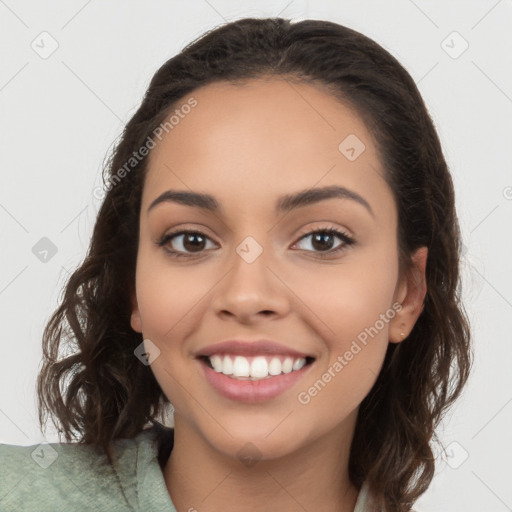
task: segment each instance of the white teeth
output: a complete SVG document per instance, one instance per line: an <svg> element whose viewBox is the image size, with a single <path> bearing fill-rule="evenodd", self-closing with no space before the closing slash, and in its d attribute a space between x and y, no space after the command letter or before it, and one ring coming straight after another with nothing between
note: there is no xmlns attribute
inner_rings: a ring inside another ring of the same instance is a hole
<svg viewBox="0 0 512 512"><path fill-rule="evenodd" d="M306 359L304 358L299 358L295 360L292 367L294 371L300 370L301 368L305 366L306 362Z"/></svg>
<svg viewBox="0 0 512 512"><path fill-rule="evenodd" d="M306 358L301 358L294 359L291 357L285 357L283 361L278 357L274 357L268 362L267 358L263 356L257 356L253 358L251 362L246 358L242 356L235 356L234 360L229 356L211 355L209 359L212 366L215 371L227 375L231 375L235 378L247 378L251 380L259 380L278 375L282 373L287 374L293 371L297 371L303 368L306 363Z"/></svg>
<svg viewBox="0 0 512 512"><path fill-rule="evenodd" d="M210 360L214 370L217 372L222 372L223 368L223 363L221 357L217 355L215 355L210 358Z"/></svg>
<svg viewBox="0 0 512 512"><path fill-rule="evenodd" d="M268 376L268 364L265 357L255 357L251 363L250 372L250 377L260 378L264 378Z"/></svg>
<svg viewBox="0 0 512 512"><path fill-rule="evenodd" d="M269 366L268 373L273 376L278 375L281 373L281 362L278 358L274 357L270 362Z"/></svg>
<svg viewBox="0 0 512 512"><path fill-rule="evenodd" d="M250 377L250 366L248 360L244 357L240 356L236 356L233 365L233 376L238 377Z"/></svg>
<svg viewBox="0 0 512 512"><path fill-rule="evenodd" d="M293 359L289 357L287 357L282 364L282 372L286 374L291 372L293 368Z"/></svg>
<svg viewBox="0 0 512 512"><path fill-rule="evenodd" d="M223 365L221 371L223 373L226 375L232 375L233 373L233 364L231 359L229 356L225 356L223 360Z"/></svg>

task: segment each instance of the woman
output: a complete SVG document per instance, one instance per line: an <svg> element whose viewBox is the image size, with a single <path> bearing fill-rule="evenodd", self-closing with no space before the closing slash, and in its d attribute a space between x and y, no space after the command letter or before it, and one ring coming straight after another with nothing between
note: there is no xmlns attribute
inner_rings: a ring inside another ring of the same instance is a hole
<svg viewBox="0 0 512 512"><path fill-rule="evenodd" d="M430 484L435 470L431 444L443 413L460 393L470 370L469 326L459 298L460 239L452 183L435 128L412 78L388 52L367 37L332 22L309 20L298 22L278 19L241 19L210 31L163 65L154 76L139 109L128 123L107 169L106 190L86 259L69 279L63 300L44 332L44 364L37 383L42 426L49 415L66 440L80 443L3 448L6 509L71 506L84 509L210 511L226 510L408 511ZM174 428L161 425L172 403ZM60 351L70 342L74 353L61 358Z"/></svg>

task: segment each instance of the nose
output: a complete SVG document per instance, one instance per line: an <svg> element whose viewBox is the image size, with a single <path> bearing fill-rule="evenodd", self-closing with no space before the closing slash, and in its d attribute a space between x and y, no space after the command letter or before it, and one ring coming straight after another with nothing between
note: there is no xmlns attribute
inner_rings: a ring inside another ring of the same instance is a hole
<svg viewBox="0 0 512 512"><path fill-rule="evenodd" d="M284 283L276 267L269 259L264 251L253 261L249 262L237 253L233 255L231 268L227 273L216 288L215 294L212 305L217 315L234 319L241 323L251 323L263 317L284 317L290 309L290 291Z"/></svg>

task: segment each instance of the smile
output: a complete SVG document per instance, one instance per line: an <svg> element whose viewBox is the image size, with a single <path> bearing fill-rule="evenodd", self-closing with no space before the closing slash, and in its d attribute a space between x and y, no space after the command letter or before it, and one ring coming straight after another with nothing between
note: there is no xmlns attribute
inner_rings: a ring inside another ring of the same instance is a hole
<svg viewBox="0 0 512 512"><path fill-rule="evenodd" d="M213 354L209 356L202 356L198 358L207 379L214 389L227 398L252 403L259 402L272 399L287 390L305 375L314 362L314 357L301 357L295 358L288 356L276 354L270 355L257 355L249 357L236 354Z"/></svg>
<svg viewBox="0 0 512 512"><path fill-rule="evenodd" d="M282 374L286 374L302 369L307 363L306 358L294 358L287 356L268 356L262 355L254 357L247 357L240 355L228 355L216 354L207 358L210 365L213 370L235 379L242 379L259 380L268 378Z"/></svg>

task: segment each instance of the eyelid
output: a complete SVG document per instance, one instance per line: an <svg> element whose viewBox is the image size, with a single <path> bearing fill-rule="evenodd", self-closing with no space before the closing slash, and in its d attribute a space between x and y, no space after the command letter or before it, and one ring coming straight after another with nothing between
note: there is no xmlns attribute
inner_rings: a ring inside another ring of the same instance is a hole
<svg viewBox="0 0 512 512"><path fill-rule="evenodd" d="M163 235L159 236L158 240L161 240L165 237L172 236L185 233L197 233L209 238L212 242L216 237L211 229L206 226L202 224L192 223L194 224L182 224L175 228L171 228L167 231L165 231Z"/></svg>
<svg viewBox="0 0 512 512"><path fill-rule="evenodd" d="M206 249L198 253L191 253L169 249L167 246L171 240L180 236L186 235L193 234L199 235L212 242L216 245L219 245L215 242L214 242L210 236L198 229L186 228L182 227L173 231L168 232L161 236L155 243L159 247L161 248L169 254L169 256L175 257L179 257L183 256L188 257L201 256L208 252Z"/></svg>
<svg viewBox="0 0 512 512"><path fill-rule="evenodd" d="M350 239L355 240L354 236L353 236L351 231L341 227L330 224L324 224L316 226L311 227L309 224L308 227L301 229L298 234L299 239L305 236L310 235L316 232L321 231L336 231ZM323 222L329 222L328 220Z"/></svg>
<svg viewBox="0 0 512 512"><path fill-rule="evenodd" d="M348 233L342 228L336 227L329 225L306 228L299 236L299 237L292 247L293 247L305 239L317 233L327 233L341 240L341 243L337 246L326 251L309 251L305 250L304 252L314 255L314 257L327 258L339 255L351 246L356 244L356 240L352 235Z"/></svg>
<svg viewBox="0 0 512 512"><path fill-rule="evenodd" d="M342 228L335 227L331 225L325 225L323 226L311 227L302 229L296 240L291 247L294 247L304 239L317 233L327 233L336 237L342 242L339 245L326 251L320 251L300 250L306 254L311 255L315 258L320 259L327 259L336 257L345 251L351 246L356 244L356 239ZM169 257L178 258L197 259L212 250L205 249L196 253L192 252L180 251L174 249L170 249L166 246L173 238L189 234L196 234L212 241L215 245L219 245L207 234L198 229L182 227L166 233L158 240L155 242L158 247L163 249Z"/></svg>

